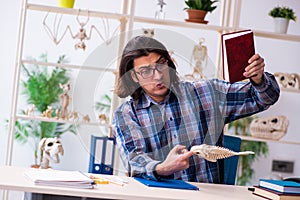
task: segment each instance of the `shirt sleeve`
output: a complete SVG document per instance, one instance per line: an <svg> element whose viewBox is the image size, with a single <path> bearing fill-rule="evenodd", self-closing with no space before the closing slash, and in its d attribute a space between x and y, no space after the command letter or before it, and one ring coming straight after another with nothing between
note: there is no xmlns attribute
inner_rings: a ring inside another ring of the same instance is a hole
<svg viewBox="0 0 300 200"><path fill-rule="evenodd" d="M275 78L272 74L265 72L263 76L262 81L259 85L251 81L249 82L239 82L231 84L227 83L223 89L223 93L225 90L225 97L222 104L220 103L221 110L225 110L223 114L225 117L225 123L228 123L237 119L249 116L267 109L272 105L276 103L278 99L280 94L280 90L277 82ZM219 84L218 88L223 88Z"/></svg>
<svg viewBox="0 0 300 200"><path fill-rule="evenodd" d="M148 154L146 150L146 146L143 134L142 129L135 115L129 101L120 107L115 113L114 118L112 125L112 129L114 136L116 140L117 147L119 151L120 157L126 169L131 176L139 176L150 179L157 180L158 177L154 171L157 164L161 163L161 161L153 160Z"/></svg>

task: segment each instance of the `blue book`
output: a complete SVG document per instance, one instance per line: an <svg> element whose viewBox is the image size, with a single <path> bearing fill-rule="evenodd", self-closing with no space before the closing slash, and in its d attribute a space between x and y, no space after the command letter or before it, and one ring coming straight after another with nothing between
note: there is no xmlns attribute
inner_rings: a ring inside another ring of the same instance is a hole
<svg viewBox="0 0 300 200"><path fill-rule="evenodd" d="M138 177L134 177L134 179L147 186L152 187L158 187L167 188L178 189L195 190L199 190L199 188L198 187L186 182L182 180L165 179L159 180L161 181L156 181L142 178Z"/></svg>
<svg viewBox="0 0 300 200"><path fill-rule="evenodd" d="M259 184L259 186L265 188L280 192L285 193L291 193L300 194L300 183L295 182L291 181L278 180L260 179Z"/></svg>

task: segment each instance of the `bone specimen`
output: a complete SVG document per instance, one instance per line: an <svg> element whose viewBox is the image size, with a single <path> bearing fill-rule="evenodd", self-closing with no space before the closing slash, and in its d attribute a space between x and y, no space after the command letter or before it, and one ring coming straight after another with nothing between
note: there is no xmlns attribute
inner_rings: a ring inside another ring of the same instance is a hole
<svg viewBox="0 0 300 200"><path fill-rule="evenodd" d="M196 145L192 147L190 151L192 151L196 153L199 156L207 160L212 162L216 162L218 158L219 159L222 159L227 158L232 156L241 155L245 155L254 154L254 152L250 151L239 152L235 152L223 147L215 146L204 144L200 145Z"/></svg>
<svg viewBox="0 0 300 200"><path fill-rule="evenodd" d="M287 132L289 121L286 116L280 115L278 116L264 117L253 120L250 125L250 132L252 136L257 137L278 140L284 136Z"/></svg>

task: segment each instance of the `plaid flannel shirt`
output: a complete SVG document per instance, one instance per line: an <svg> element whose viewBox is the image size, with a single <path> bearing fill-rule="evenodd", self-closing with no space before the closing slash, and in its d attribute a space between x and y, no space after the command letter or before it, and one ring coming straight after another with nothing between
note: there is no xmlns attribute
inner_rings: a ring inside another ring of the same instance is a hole
<svg viewBox="0 0 300 200"><path fill-rule="evenodd" d="M273 75L265 73L261 84L257 85L251 82L239 82L230 84L221 80L214 79L210 80L194 82L186 82L182 81L171 86L169 94L162 103L156 103L146 94L141 95L139 99L126 102L119 107L115 113L113 123L113 133L115 137L122 161L131 176L141 176L155 180L158 178L154 171L156 165L164 161L171 149L178 144L184 145L189 149L194 145L207 144L223 146L223 129L225 124L240 118L248 116L267 109L271 105L275 103L279 97L279 87ZM189 160L189 168L175 173L169 178L180 179L187 181L199 182L220 183L220 173L218 162L209 162L194 154Z"/></svg>

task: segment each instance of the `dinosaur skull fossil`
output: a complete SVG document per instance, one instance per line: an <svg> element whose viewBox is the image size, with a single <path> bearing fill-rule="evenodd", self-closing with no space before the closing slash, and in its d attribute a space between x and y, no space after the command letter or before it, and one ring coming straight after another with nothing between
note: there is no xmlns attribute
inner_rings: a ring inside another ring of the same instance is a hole
<svg viewBox="0 0 300 200"><path fill-rule="evenodd" d="M289 122L286 116L275 116L273 117L269 117L256 119L251 122L250 127L251 136L271 139L278 140L286 134Z"/></svg>
<svg viewBox="0 0 300 200"><path fill-rule="evenodd" d="M299 84L300 79L299 75L295 73L285 73L278 72L274 73L274 76L279 78L278 79L278 80L281 86L285 88L295 88L300 89L300 82ZM298 84L298 87L295 86Z"/></svg>

